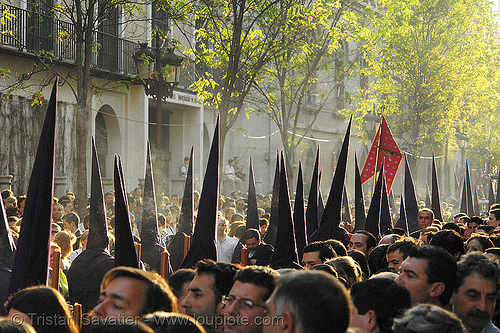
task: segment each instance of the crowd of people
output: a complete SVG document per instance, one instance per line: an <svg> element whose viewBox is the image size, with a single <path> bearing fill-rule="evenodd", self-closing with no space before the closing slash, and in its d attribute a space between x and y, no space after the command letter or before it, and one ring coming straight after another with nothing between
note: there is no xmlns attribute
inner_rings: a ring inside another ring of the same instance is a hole
<svg viewBox="0 0 500 333"><path fill-rule="evenodd" d="M264 241L269 226L272 195L257 195L259 228L246 228L247 196L235 190L230 197L220 196L216 236L217 261L206 259L197 262L194 268L176 270L166 280L146 264L143 269L119 266L103 272L98 298L84 312L81 322L74 319L71 284L65 278L74 261L87 250L89 215L82 218L76 213L78 205L72 192L53 201L51 250L60 249L61 255L58 290L44 286L32 286L7 297L6 285L2 284L0 298L5 299L4 318L0 320L0 332L254 332L475 332L479 333L500 332L495 325L500 323L500 308L497 303L500 279L500 204L492 205L486 215L470 217L462 213L450 217L450 221L437 221L432 210L421 206L418 215L419 230L410 234L399 228L388 229L380 239L366 230L356 230L346 223L342 224L348 231L344 239L333 239L308 243L299 254L302 268L274 269L270 267L274 247ZM162 197L158 204L158 226L163 246L167 246L175 234L183 199L176 194ZM3 190L2 195L9 227L15 239L18 235L22 219L25 196L16 197L10 190ZM136 188L128 196L134 240L140 244L142 206L141 189ZM109 227L109 254L114 255L114 191L109 191L104 198ZM199 193L194 193L195 210L199 202Z"/></svg>

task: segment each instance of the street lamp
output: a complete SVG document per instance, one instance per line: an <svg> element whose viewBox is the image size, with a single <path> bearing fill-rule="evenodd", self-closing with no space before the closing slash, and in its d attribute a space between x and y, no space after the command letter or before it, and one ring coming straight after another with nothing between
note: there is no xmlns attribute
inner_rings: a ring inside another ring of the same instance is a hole
<svg viewBox="0 0 500 333"><path fill-rule="evenodd" d="M178 85L180 76L180 68L183 58L175 54L173 47L161 48L160 39L157 34L155 38L155 46L154 51L150 50L147 43L140 43L140 48L133 56L137 69L138 75L145 89L145 93L156 101L156 143L155 141L157 178L159 185L165 188L166 180L169 174L167 162L169 158L169 144L167 135L164 143L163 130L163 118L162 101L173 97L174 88ZM162 152L165 152L164 157Z"/></svg>
<svg viewBox="0 0 500 333"><path fill-rule="evenodd" d="M375 134L376 128L378 123L379 125L380 121L380 116L372 113L367 113L364 117L365 125L365 129L370 136L374 136Z"/></svg>

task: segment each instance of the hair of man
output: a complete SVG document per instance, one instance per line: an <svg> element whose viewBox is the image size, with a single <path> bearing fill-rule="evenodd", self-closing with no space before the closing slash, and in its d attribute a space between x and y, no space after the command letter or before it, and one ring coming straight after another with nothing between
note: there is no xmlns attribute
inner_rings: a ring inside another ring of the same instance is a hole
<svg viewBox="0 0 500 333"><path fill-rule="evenodd" d="M121 277L128 278L145 283L147 287L146 295L144 297L144 302L141 310L141 314L145 314L152 313L156 311L177 312L177 300L171 289L163 278L157 274L130 267L120 266L108 271L101 282L101 290L104 290L114 279Z"/></svg>

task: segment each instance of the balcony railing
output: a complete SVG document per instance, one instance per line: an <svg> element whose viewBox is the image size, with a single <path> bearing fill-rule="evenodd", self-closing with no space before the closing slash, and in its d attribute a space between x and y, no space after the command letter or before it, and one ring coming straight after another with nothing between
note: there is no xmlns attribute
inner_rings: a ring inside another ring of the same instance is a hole
<svg viewBox="0 0 500 333"><path fill-rule="evenodd" d="M5 7L0 7L0 11L6 8L14 17L6 20L4 25L0 26L0 47L7 46L22 52L39 55L60 61L73 62L76 58L76 37L75 27L70 23L55 18L49 14L41 14L9 5ZM139 49L139 44L113 35L95 30L94 35L96 50L93 54L91 66L96 69L122 74L136 75L137 71L132 55Z"/></svg>

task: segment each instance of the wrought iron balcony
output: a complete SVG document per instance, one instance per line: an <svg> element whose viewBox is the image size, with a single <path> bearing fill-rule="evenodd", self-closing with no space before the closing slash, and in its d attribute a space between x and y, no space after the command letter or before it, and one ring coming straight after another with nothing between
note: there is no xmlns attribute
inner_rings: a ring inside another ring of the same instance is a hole
<svg viewBox="0 0 500 333"><path fill-rule="evenodd" d="M1 26L0 41L0 48L9 48L13 51L46 57L56 61L72 63L76 60L76 37L75 27L70 23L55 18L50 14L43 14L8 5L0 8L0 12L6 8L14 17L5 20L5 24ZM139 44L114 35L95 30L94 40L98 48L97 52L93 53L92 68L122 75L135 75L137 71L132 55L139 49Z"/></svg>

